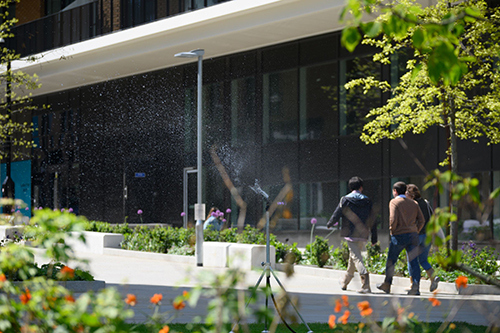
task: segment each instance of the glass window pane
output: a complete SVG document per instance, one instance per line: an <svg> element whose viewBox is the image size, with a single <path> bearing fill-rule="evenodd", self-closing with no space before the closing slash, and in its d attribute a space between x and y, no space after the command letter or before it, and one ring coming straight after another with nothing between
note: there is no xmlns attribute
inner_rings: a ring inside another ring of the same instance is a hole
<svg viewBox="0 0 500 333"><path fill-rule="evenodd" d="M196 136L197 130L197 124L196 111L197 113L196 104L196 95L195 88L187 88L185 92L184 128L185 138L185 148L184 150L186 155L191 154L196 152L197 140Z"/></svg>
<svg viewBox="0 0 500 333"><path fill-rule="evenodd" d="M338 183L331 182L325 183L318 182L316 183L310 183L300 184L300 199L301 229L310 229L310 222L313 217L317 219L317 226L326 226L326 223L332 214L338 202Z"/></svg>
<svg viewBox="0 0 500 333"><path fill-rule="evenodd" d="M297 105L297 94L298 90L297 77L297 69L265 74L263 78L263 143L266 144L281 142L297 141L298 112Z"/></svg>
<svg viewBox="0 0 500 333"><path fill-rule="evenodd" d="M338 63L333 63L301 68L300 77L300 140L327 139L338 136Z"/></svg>
<svg viewBox="0 0 500 333"><path fill-rule="evenodd" d="M156 17L155 12L156 12L155 7L155 0L145 0L145 5L144 12L145 10L144 17L145 22L149 22L154 21Z"/></svg>
<svg viewBox="0 0 500 333"><path fill-rule="evenodd" d="M340 127L341 135L359 135L367 121L366 116L370 110L381 105L381 91L378 89L371 89L365 94L362 87L358 87L347 90L344 88L344 84L354 79L372 76L374 79L379 80L381 75L381 65L372 61L371 57L366 57L340 61L340 70L339 74L340 80Z"/></svg>
<svg viewBox="0 0 500 333"><path fill-rule="evenodd" d="M243 145L246 143L255 141L255 111L256 107L255 102L255 77L248 77L240 79L233 80L231 84L231 141L233 145Z"/></svg>
<svg viewBox="0 0 500 333"><path fill-rule="evenodd" d="M205 146L210 147L215 144L215 145L220 146L223 141L224 130L223 113L224 98L223 89L223 83L220 82L215 83L203 86L203 128L205 132L204 135L206 143Z"/></svg>
<svg viewBox="0 0 500 333"><path fill-rule="evenodd" d="M197 9L205 7L205 3L204 5L205 0L195 0L194 3L194 8Z"/></svg>

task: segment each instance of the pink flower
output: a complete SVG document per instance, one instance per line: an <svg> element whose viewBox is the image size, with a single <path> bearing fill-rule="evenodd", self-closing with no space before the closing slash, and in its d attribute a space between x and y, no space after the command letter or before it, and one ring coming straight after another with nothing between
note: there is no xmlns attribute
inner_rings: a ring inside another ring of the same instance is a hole
<svg viewBox="0 0 500 333"><path fill-rule="evenodd" d="M74 211L73 208L69 208L69 211L70 213Z"/></svg>
<svg viewBox="0 0 500 333"><path fill-rule="evenodd" d="M187 214L185 212L181 212L180 216L183 217Z"/></svg>
<svg viewBox="0 0 500 333"><path fill-rule="evenodd" d="M231 213L231 209L229 208L227 208L226 213L229 213L227 214Z"/></svg>
<svg viewBox="0 0 500 333"><path fill-rule="evenodd" d="M223 219L222 222L226 222L226 219Z"/></svg>
<svg viewBox="0 0 500 333"><path fill-rule="evenodd" d="M28 211L29 209L29 207L26 207L25 210Z"/></svg>
<svg viewBox="0 0 500 333"><path fill-rule="evenodd" d="M218 211L218 215L219 217L223 217L224 215L224 213L220 211Z"/></svg>
<svg viewBox="0 0 500 333"><path fill-rule="evenodd" d="M311 220L311 224L313 224L313 225L317 223L317 219L316 218L312 218Z"/></svg>
<svg viewBox="0 0 500 333"><path fill-rule="evenodd" d="M211 215L213 217L217 217L218 216L217 212L212 212Z"/></svg>
<svg viewBox="0 0 500 333"><path fill-rule="evenodd" d="M137 214L141 215L142 213L143 215L143 212L140 208L137 212Z"/></svg>

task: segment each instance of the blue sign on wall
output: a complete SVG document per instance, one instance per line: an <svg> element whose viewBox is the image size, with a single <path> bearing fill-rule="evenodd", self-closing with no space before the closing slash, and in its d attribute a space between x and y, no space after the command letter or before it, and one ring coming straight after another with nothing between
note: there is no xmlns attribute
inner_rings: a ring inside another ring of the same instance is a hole
<svg viewBox="0 0 500 333"><path fill-rule="evenodd" d="M13 162L11 166L11 173L12 179L15 184L15 195L16 199L20 199L27 205L27 209L21 209L20 212L26 216L31 217L31 160L23 161ZM1 183L3 183L6 177L6 164L2 163L0 166L0 171Z"/></svg>
<svg viewBox="0 0 500 333"><path fill-rule="evenodd" d="M135 178L145 178L146 176L146 174L141 172L136 172L135 174Z"/></svg>

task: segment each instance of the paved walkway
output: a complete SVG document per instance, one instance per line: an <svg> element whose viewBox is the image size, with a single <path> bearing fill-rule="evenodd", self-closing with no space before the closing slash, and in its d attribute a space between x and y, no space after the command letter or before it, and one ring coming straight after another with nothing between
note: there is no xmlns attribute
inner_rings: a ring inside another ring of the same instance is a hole
<svg viewBox="0 0 500 333"><path fill-rule="evenodd" d="M472 295L468 296L453 294L444 284L439 288L437 298L443 303L438 307L432 307L428 299L434 294L428 292L427 280L422 283L422 296L406 296L406 290L410 282L406 279L397 280L393 286L392 294L388 295L376 289L375 284L383 280L383 276L371 275L372 294L362 295L355 292L359 285L359 277L355 277L347 291L342 291L338 283L338 274L331 270L329 277L322 274L308 273L298 269L289 279L283 272L276 272L278 278L292 297L297 297L299 302L299 312L307 323L327 322L330 314L334 314L334 301L342 295L348 295L352 306L350 322L363 321L356 306L359 301L368 300L374 310L373 319L380 320L387 316L394 316L399 306L405 307L423 321L428 322L442 321L446 318L452 322L465 322L480 325L500 324L500 295ZM104 280L107 287L116 287L125 297L127 293L135 294L139 300L135 310L135 320L139 322L144 320L151 311L149 300L155 293L163 294L162 311L172 310L171 301L184 290L188 290L208 275L225 273L226 269L220 268L197 267L191 264L170 262L162 260L137 258L122 256L80 253L81 258L89 260L87 269L94 275L96 280ZM186 307L174 321L186 323L191 322L195 316L205 317L208 299L201 299L195 308ZM244 286L254 286L262 274L262 270L246 272ZM271 284L277 294L281 289L272 277ZM37 263L43 263L44 259L37 255ZM264 305L264 298L257 301L257 305ZM265 286L265 278L260 285ZM271 299L268 304L273 307Z"/></svg>

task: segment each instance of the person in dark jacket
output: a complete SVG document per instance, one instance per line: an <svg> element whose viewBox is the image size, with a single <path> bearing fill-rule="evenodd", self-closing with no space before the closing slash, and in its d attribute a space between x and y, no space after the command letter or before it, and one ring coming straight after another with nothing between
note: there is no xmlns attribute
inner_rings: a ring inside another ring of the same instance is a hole
<svg viewBox="0 0 500 333"><path fill-rule="evenodd" d="M372 202L366 195L362 194L363 188L363 180L358 176L350 178L349 183L350 193L342 197L332 216L328 222L327 227L331 227L342 218L341 227L341 235L347 242L349 250L349 260L346 274L341 278L340 282L342 290L346 290L349 283L353 278L355 270L357 269L361 279L362 284L361 288L356 292L363 293L371 293L369 274L364 264L361 252L364 249L369 236L373 219L372 214Z"/></svg>
<svg viewBox="0 0 500 333"><path fill-rule="evenodd" d="M428 261L428 256L431 244L426 244L426 230L427 224L431 217L433 213L433 211L428 201L422 198L418 187L413 184L408 184L406 191L406 196L411 199L415 200L418 204L423 214L425 222L423 227L419 233L419 239L418 254L417 259L420 265L426 272L431 282L430 289L430 293L437 289L440 278L439 276L435 276L435 272L431 265ZM410 276L413 276L412 268L413 267L409 264L408 265ZM409 257L407 255L408 263L410 263Z"/></svg>

